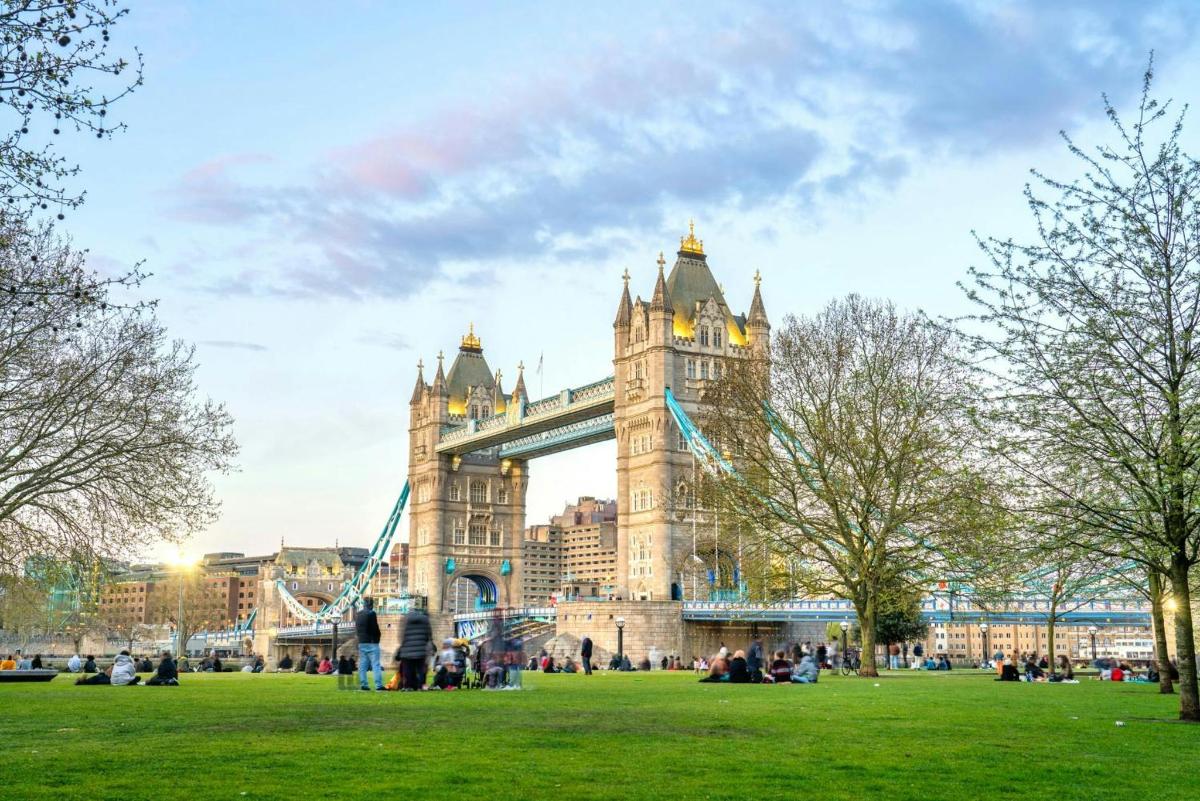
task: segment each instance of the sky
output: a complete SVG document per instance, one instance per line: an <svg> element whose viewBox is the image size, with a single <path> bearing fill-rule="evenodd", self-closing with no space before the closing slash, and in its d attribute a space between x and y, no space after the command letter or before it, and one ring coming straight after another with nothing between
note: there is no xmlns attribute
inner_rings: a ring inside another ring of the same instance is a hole
<svg viewBox="0 0 1200 801"><path fill-rule="evenodd" d="M1081 174L1059 132L1088 145L1112 142L1101 96L1126 113L1134 110L1150 51L1154 51L1157 96L1200 101L1200 4L1190 2L454 3L129 0L133 14L112 33L118 49L136 46L145 58L146 84L113 112L128 128L110 141L64 140L63 153L80 163L88 201L63 224L98 269L116 271L141 261L153 275L144 286L172 335L196 344L200 391L228 405L241 446L237 472L213 478L223 507L221 520L188 542L188 551L266 553L279 545L371 545L406 478L408 404L420 358L432 369L439 350L451 356L470 322L509 389L523 360L531 395L550 394L612 374L612 321L627 268L633 294L651 295L659 250L673 253L691 218L734 312L747 310L757 270L771 321L817 312L832 298L855 292L940 316L969 310L958 283L981 258L974 235L1026 238L1031 226L1022 191L1033 167L1062 179ZM527 521L540 523L576 496L615 494L615 448L609 443L533 461Z"/></svg>

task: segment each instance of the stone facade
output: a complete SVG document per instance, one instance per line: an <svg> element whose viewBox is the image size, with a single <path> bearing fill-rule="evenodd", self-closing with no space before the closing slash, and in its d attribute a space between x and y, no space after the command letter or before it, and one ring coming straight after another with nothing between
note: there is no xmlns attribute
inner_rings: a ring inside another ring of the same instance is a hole
<svg viewBox="0 0 1200 801"><path fill-rule="evenodd" d="M483 357L482 345L473 332L465 336L448 375L444 373L441 355L433 384L426 384L420 371L410 405L409 470L409 592L426 597L430 614L456 611L453 602L455 582L464 578L476 584L482 602L507 606L519 603L521 596L520 557L524 531L527 466L523 460L501 460L490 451L452 457L435 451L443 427L503 415L510 404L525 400L524 380L520 377L512 395L503 394L499 373L493 375Z"/></svg>
<svg viewBox="0 0 1200 801"><path fill-rule="evenodd" d="M691 504L677 502L693 478L693 459L674 424L664 401L667 387L690 415L696 412L706 385L719 377L726 360L764 353L769 345L769 326L757 283L749 315L733 315L707 263L702 243L691 234L683 240L670 275L664 275L665 261L660 253L658 277L650 302L630 299L627 276L614 325L615 416L618 492L617 546L620 570L618 598L657 601L682 599L688 586L682 574L692 568Z"/></svg>

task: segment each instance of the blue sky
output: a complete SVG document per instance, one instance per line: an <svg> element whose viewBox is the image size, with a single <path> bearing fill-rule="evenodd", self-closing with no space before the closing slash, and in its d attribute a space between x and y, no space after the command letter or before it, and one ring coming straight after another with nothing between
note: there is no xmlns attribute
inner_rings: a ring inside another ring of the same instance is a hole
<svg viewBox="0 0 1200 801"><path fill-rule="evenodd" d="M188 547L266 552L280 542L370 544L405 478L408 400L418 359L452 352L470 320L510 387L519 361L545 363L544 376L528 375L531 392L587 383L611 371L611 323L625 267L633 274L632 292L650 295L659 249L670 253L692 217L731 305L745 311L757 269L771 319L817 310L832 297L856 291L941 315L965 309L955 284L979 258L970 232L1022 236L1029 227L1021 192L1031 166L1065 177L1077 173L1057 134L1063 128L1084 143L1108 140L1100 93L1129 109L1150 49L1156 52L1159 93L1189 103L1200 85L1199 5L1192 3L562 3L436 4L348 0L335 6L304 2L162 2L136 4L115 43L139 45L146 58L146 85L119 109L130 129L110 142L69 140L67 154L81 162L89 202L68 219L69 230L103 270L143 260L154 275L146 287L174 335L197 343L202 389L230 406L243 449L239 473L218 479L224 517ZM612 443L534 462L529 520L540 521L578 494L611 495L616 487Z"/></svg>

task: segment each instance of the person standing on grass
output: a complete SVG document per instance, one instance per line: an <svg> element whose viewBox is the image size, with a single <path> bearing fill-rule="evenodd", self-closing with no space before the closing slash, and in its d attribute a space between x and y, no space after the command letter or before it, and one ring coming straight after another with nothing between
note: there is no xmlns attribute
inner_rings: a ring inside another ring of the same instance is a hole
<svg viewBox="0 0 1200 801"><path fill-rule="evenodd" d="M380 645L381 633L372 598L363 598L363 608L355 615L355 628L358 641L359 665L359 682L361 691L369 691L368 674L373 666L375 691L383 691L383 684Z"/></svg>
<svg viewBox="0 0 1200 801"><path fill-rule="evenodd" d="M762 678L763 654L763 649L761 638L756 637L749 646L749 650L746 658L747 668L751 677L751 681L757 682L761 682Z"/></svg>
<svg viewBox="0 0 1200 801"><path fill-rule="evenodd" d="M404 691L424 690L427 670L427 661L430 654L432 639L431 625L428 617L422 609L413 609L407 616L401 645L398 653L402 663L404 675Z"/></svg>
<svg viewBox="0 0 1200 801"><path fill-rule="evenodd" d="M888 648L889 662L889 670L894 670L899 669L900 646L895 642L889 644Z"/></svg>
<svg viewBox="0 0 1200 801"><path fill-rule="evenodd" d="M592 672L591 663L593 648L592 640L586 635L581 642L580 656L585 675L591 675Z"/></svg>

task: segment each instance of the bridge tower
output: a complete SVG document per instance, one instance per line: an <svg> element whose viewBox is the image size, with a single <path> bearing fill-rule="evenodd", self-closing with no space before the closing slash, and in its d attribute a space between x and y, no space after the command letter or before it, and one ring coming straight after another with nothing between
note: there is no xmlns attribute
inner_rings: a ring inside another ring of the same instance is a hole
<svg viewBox="0 0 1200 801"><path fill-rule="evenodd" d="M757 272L752 303L748 315L733 315L708 265L701 240L696 238L691 224L670 273L664 275L665 259L659 254L657 280L649 303L630 299L628 271L614 323L614 359L615 381L614 422L617 446L618 524L618 561L622 597L633 600L679 600L691 592L680 573L691 569L692 540L691 511L679 500L693 473L693 460L672 421L665 404L665 389L669 387L689 415L696 415L706 385L718 377L725 361L765 352L769 344L770 327L762 300Z"/></svg>
<svg viewBox="0 0 1200 801"><path fill-rule="evenodd" d="M426 596L431 616L472 610L455 607L455 582L462 577L475 584L474 601L482 607L519 605L521 601L520 553L523 538L527 484L527 462L499 458L495 448L462 455L439 454L436 449L441 431L450 425L474 425L506 413L511 404L523 404L527 399L522 373L510 395L503 392L500 371L493 374L483 356L482 344L472 328L463 339L448 373L444 373L441 353L432 385L425 382L421 364L410 405L409 472L409 587L412 594Z"/></svg>

